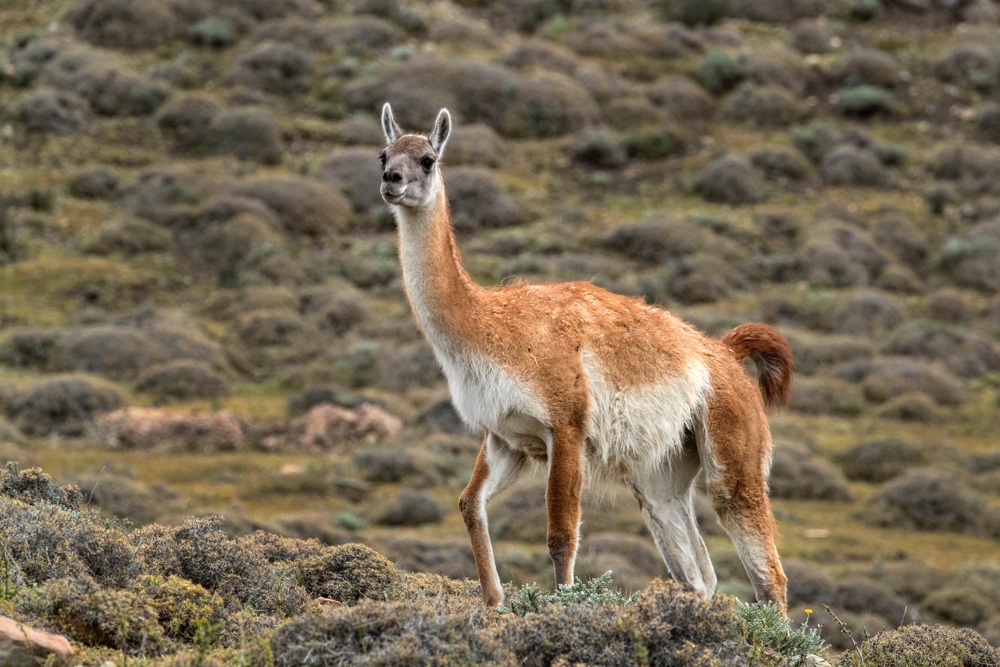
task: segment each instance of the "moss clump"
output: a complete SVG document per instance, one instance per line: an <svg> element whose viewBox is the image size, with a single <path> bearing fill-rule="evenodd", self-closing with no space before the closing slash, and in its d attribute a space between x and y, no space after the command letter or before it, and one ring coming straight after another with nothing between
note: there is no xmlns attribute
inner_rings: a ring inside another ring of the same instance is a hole
<svg viewBox="0 0 1000 667"><path fill-rule="evenodd" d="M311 596L329 598L344 603L352 604L363 598L382 600L392 597L399 582L399 575L391 562L373 549L359 544L348 544L328 548L323 552L295 563L294 570L300 582Z"/></svg>
<svg viewBox="0 0 1000 667"><path fill-rule="evenodd" d="M863 665L876 665L880 667L977 667L1000 664L1000 652L990 646L982 636L969 628L951 628L943 626L909 625L898 629L884 631L865 641L855 650L844 654L838 663L838 667L859 667Z"/></svg>

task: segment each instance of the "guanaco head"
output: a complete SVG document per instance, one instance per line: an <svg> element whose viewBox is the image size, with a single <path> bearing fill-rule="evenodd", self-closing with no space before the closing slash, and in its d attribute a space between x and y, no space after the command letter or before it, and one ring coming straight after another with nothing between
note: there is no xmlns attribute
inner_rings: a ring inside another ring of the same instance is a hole
<svg viewBox="0 0 1000 667"><path fill-rule="evenodd" d="M381 122L388 144L379 157L383 167L380 191L383 198L390 205L416 208L433 206L441 181L438 164L451 131L451 118L446 108L439 112L433 129L428 137L403 132L393 117L390 106L387 102L383 108Z"/></svg>

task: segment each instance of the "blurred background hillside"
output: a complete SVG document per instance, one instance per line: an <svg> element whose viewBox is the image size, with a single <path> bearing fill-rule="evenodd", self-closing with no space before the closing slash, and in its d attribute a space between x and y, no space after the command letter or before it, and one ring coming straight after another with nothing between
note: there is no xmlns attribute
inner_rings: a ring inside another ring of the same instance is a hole
<svg viewBox="0 0 1000 667"><path fill-rule="evenodd" d="M234 536L263 528L293 537L370 544L405 569L474 578L475 567L457 504L480 442L458 423L431 351L414 326L401 286L394 226L378 194L381 103L389 101L405 130L428 132L439 108L449 107L456 124L443 172L466 265L478 282L584 280L664 306L716 336L742 321L768 321L789 337L798 359L792 405L771 418L776 445L772 483L794 618L813 608L835 647L850 641L817 609L828 602L851 627L878 630L919 619L975 628L1000 646L1000 155L1000 5L989 0L440 0L6 0L0 20L0 455L78 485L102 512L142 524L220 513ZM624 492L585 506L578 574L599 575L610 568L618 584L634 591L665 571L631 497ZM535 470L490 506L503 580L553 582L545 544L543 477ZM730 543L703 502L700 516L724 590L746 598L752 593Z"/></svg>

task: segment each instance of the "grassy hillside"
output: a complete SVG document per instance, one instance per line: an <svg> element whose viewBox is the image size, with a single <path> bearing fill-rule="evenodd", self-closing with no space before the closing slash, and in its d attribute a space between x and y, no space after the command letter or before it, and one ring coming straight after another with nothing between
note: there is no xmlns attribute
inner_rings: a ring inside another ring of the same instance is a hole
<svg viewBox="0 0 1000 667"><path fill-rule="evenodd" d="M393 224L378 196L379 107L388 100L405 130L428 132L439 107L449 107L456 124L443 168L465 265L479 282L585 280L660 304L716 336L749 319L774 324L790 339L798 362L792 405L771 417L776 446L771 486L788 570L791 618L819 624L835 651L854 647L822 605L828 604L856 637L918 621L972 629L1000 645L1000 398L1000 96L1000 7L988 0L941 3L931 0L751 2L747 0L587 0L423 3L404 0L11 0L0 7L0 443L4 457L82 487L90 507L140 526L183 526L212 514L230 539L248 539L256 530L329 544L367 543L404 571L472 578L475 569L457 504L480 442L457 423L432 354L413 324L400 282ZM629 493L586 499L578 575L614 574L614 585L634 593L666 573ZM536 470L490 505L501 578L551 589L541 473ZM706 501L698 511L724 592L746 599L752 592Z"/></svg>

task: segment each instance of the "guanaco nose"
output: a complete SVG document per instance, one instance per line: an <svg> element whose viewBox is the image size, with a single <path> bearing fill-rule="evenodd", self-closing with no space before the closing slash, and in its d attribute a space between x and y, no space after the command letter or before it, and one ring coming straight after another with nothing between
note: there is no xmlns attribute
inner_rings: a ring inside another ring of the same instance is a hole
<svg viewBox="0 0 1000 667"><path fill-rule="evenodd" d="M392 170L387 170L383 171L382 176L382 181L388 183L388 182L399 183L402 181L402 175L400 171L394 169Z"/></svg>

